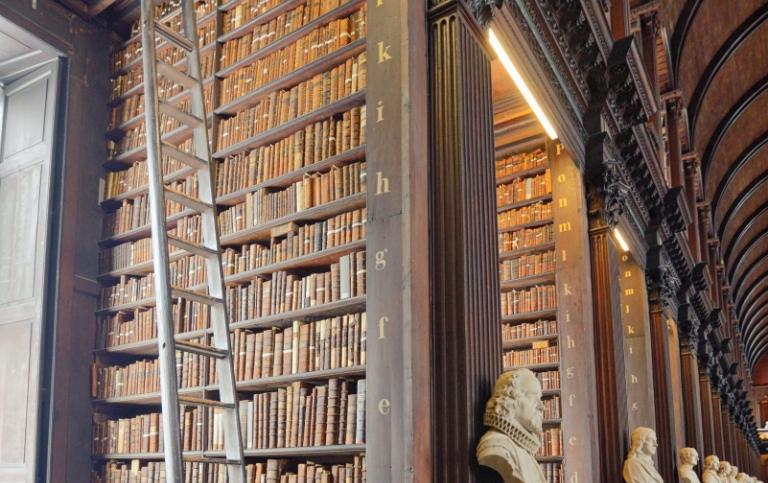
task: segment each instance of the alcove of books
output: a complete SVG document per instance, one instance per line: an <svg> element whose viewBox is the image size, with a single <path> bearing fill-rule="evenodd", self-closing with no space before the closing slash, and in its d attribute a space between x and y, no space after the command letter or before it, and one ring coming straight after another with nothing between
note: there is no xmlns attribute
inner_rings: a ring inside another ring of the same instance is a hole
<svg viewBox="0 0 768 483"><path fill-rule="evenodd" d="M197 3L196 14L212 156L217 164L216 192L243 445L248 482L366 481L366 79L366 3L359 0L207 0ZM91 389L95 410L92 448L93 482L158 481L164 478L163 438L150 236L146 138L141 59L140 22L135 22L131 38L112 53L110 120L102 204L104 213L100 257L100 294ZM223 456L223 434L219 409L181 406L186 482L225 482L226 466L206 462L205 458ZM177 371L180 394L202 396L218 390L213 359L177 351ZM212 336L205 305L179 298L173 308L177 335L195 343ZM171 285L204 292L205 260L171 249ZM197 243L201 235L200 216L169 200L166 207L170 234ZM192 169L172 159L163 159L164 183L185 194L196 195L197 181ZM162 115L162 140L185 152L191 147L191 130ZM180 4L172 0L157 7L157 17L177 32L182 26ZM159 97L184 110L189 102L179 85L166 81L159 84ZM160 42L157 58L184 71L186 60L178 49Z"/></svg>

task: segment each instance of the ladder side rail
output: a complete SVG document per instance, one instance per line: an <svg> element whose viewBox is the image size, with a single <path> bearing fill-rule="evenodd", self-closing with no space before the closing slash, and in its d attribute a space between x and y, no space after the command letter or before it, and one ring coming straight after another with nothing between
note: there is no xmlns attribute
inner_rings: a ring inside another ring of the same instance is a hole
<svg viewBox="0 0 768 483"><path fill-rule="evenodd" d="M224 300L226 296L221 261L220 237L214 188L215 166L210 154L203 84L199 52L196 18L192 0L183 0L182 9L185 36L193 43L194 48L188 55L188 74L200 80L198 87L190 90L192 114L203 120L203 124L195 129L194 137L195 155L209 162L207 167L198 170L198 195L202 201L209 203L214 208L201 216L204 246L219 253L217 257L206 259L207 274L209 295ZM228 465L227 470L229 483L240 483L245 481L245 467L234 371L227 310L225 303L212 306L210 319L213 332L213 345L217 348L227 350L230 355L229 359L216 359L220 401L233 404L233 409L222 409L222 419L226 459L240 461L241 465Z"/></svg>
<svg viewBox="0 0 768 483"><path fill-rule="evenodd" d="M182 442L179 418L179 408L171 294L164 188L161 162L159 121L158 116L157 77L155 56L154 1L142 0L141 5L144 85L150 206L151 236L155 282L156 308L156 319L158 334L158 356L160 367L161 400L163 419L166 477L167 482L181 483L184 479L182 457Z"/></svg>

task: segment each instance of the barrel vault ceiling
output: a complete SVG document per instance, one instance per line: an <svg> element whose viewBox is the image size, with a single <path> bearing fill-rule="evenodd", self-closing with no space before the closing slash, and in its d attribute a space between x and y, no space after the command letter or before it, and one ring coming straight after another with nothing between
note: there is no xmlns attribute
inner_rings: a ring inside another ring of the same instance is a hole
<svg viewBox="0 0 768 483"><path fill-rule="evenodd" d="M660 2L664 30L670 33L671 69L682 92L687 114L691 145L689 149L697 154L701 165L701 195L711 208L711 232L719 241L719 253L725 268L725 279L731 290L731 296L747 359L756 379L764 379L768 384L768 369L755 371L764 365L768 348L768 21L768 0L665 0Z"/></svg>

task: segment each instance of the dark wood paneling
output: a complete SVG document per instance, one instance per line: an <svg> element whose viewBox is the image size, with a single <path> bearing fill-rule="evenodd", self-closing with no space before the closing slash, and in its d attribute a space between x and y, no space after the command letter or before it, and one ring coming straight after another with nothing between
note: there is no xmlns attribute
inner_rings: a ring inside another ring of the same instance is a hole
<svg viewBox="0 0 768 483"><path fill-rule="evenodd" d="M493 470L477 465L474 448L483 432L482 415L495 381L501 370L500 316L497 245L490 63L474 24L460 2L450 1L433 7L428 16L429 27L430 199L429 215L432 348L433 402L433 481L497 481L498 477Z"/></svg>
<svg viewBox="0 0 768 483"><path fill-rule="evenodd" d="M715 441L713 408L711 394L711 388L709 380L705 372L701 371L699 375L699 385L701 397L702 421L703 451L702 457L716 453Z"/></svg>
<svg viewBox="0 0 768 483"><path fill-rule="evenodd" d="M694 349L689 346L687 339L682 339L681 352L680 356L681 360L682 384L683 391L682 395L685 425L685 441L681 443L686 447L692 447L703 451L704 445L703 422L700 386L699 381L699 370L698 361Z"/></svg>

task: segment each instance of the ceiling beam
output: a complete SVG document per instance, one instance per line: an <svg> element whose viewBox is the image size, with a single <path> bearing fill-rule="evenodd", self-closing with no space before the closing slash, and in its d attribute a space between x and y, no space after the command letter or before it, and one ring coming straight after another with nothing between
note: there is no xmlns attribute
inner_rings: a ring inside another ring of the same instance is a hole
<svg viewBox="0 0 768 483"><path fill-rule="evenodd" d="M768 245L761 245L765 238L768 238L768 228L760 233L747 243L747 244L744 248L736 257L737 262L730 268L728 276L728 282L730 286L734 286L734 278L740 267L753 248L761 246L764 247L768 246Z"/></svg>
<svg viewBox="0 0 768 483"><path fill-rule="evenodd" d="M750 160L756 154L768 144L768 129L764 132L743 151L739 155L729 166L727 171L720 181L711 199L711 205L714 213L724 193L736 177L738 173Z"/></svg>
<svg viewBox="0 0 768 483"><path fill-rule="evenodd" d="M761 292L760 294L756 295L754 299L750 302L747 312L752 314L744 317L744 322L745 326L742 334L743 341L751 340L755 338L755 331L759 329L754 323L756 314L755 310L760 311L764 305L764 298L765 294Z"/></svg>
<svg viewBox="0 0 768 483"><path fill-rule="evenodd" d="M105 10L115 3L115 0L98 0L88 8L88 15L91 19L97 16Z"/></svg>
<svg viewBox="0 0 768 483"><path fill-rule="evenodd" d="M742 303L750 299L754 291L758 288L760 284L768 280L768 275L764 275L762 278L757 280L750 285L746 290L746 294L741 301L734 300L734 308L738 316L742 313ZM743 296L743 292L739 292L739 297Z"/></svg>
<svg viewBox="0 0 768 483"><path fill-rule="evenodd" d="M737 27L721 46L710 61L701 76L691 96L690 101L687 107L689 116L690 123L695 133L697 119L703 100L707 93L714 79L728 60L750 36L768 17L768 3L765 3L756 10L743 22Z"/></svg>
<svg viewBox="0 0 768 483"><path fill-rule="evenodd" d="M733 104L728 112L723 117L710 137L702 156L700 160L702 176L705 181L708 174L708 168L716 151L725 135L740 116L749 106L753 102L768 89L768 75L759 80L751 87ZM705 191L706 182L702 187L702 191ZM705 192L704 197L708 199Z"/></svg>
<svg viewBox="0 0 768 483"><path fill-rule="evenodd" d="M752 263L747 271L739 277L739 279L735 283L731 283L731 286L741 287L744 280L748 278L761 266L768 261L768 252L764 252L762 258L757 260Z"/></svg>
<svg viewBox="0 0 768 483"><path fill-rule="evenodd" d="M736 229L736 234L728 240L727 246L723 258L728 263L730 263L732 252L736 245L733 240L738 241L763 215L768 215L768 200L767 202L758 207L754 212L750 214L743 224Z"/></svg>
<svg viewBox="0 0 768 483"><path fill-rule="evenodd" d="M723 235L727 230L734 216L744 205L749 198L760 190L764 183L768 182L768 171L765 171L757 177L752 180L749 184L737 197L731 204L722 218L723 221L718 228L717 232L719 239L723 240ZM713 212L714 218L717 218L716 213Z"/></svg>
<svg viewBox="0 0 768 483"><path fill-rule="evenodd" d="M673 59L672 72L676 80L678 78L679 68L683 48L688 33L695 17L704 0L687 0L684 5L681 11L674 28L671 43L672 57Z"/></svg>

